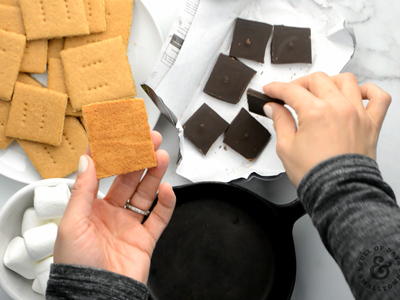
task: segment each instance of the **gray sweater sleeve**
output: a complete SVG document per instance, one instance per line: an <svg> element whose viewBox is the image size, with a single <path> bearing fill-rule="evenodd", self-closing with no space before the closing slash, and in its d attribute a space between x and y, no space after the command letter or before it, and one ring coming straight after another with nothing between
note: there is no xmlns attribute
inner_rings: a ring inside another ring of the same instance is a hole
<svg viewBox="0 0 400 300"><path fill-rule="evenodd" d="M375 161L365 156L352 154L332 158L319 164L308 173L301 181L298 188L298 195L319 233L324 244L341 269L356 299L400 299L400 210L397 204L393 191L383 180L377 165Z"/></svg>
<svg viewBox="0 0 400 300"><path fill-rule="evenodd" d="M87 299L122 300L143 300L147 299L149 293L147 287L143 284L128 277L118 274L99 269L81 266L58 264L53 264L51 267L50 275L46 292L46 299L52 300L55 299L76 299L83 300Z"/></svg>

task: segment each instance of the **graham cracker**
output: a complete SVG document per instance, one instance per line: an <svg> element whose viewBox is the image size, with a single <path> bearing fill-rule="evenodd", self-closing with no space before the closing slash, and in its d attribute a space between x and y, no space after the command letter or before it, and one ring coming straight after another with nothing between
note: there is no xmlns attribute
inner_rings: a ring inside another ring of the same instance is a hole
<svg viewBox="0 0 400 300"><path fill-rule="evenodd" d="M5 133L7 123L10 109L11 106L11 102L1 101L0 102L0 149L6 149L13 140L13 139L6 136Z"/></svg>
<svg viewBox="0 0 400 300"><path fill-rule="evenodd" d="M81 110L83 106L92 103L124 98L134 97L136 93L135 83L133 77L124 45L121 37L117 37L75 48L66 49L61 52L61 57L64 69L65 82L72 106L75 111Z"/></svg>
<svg viewBox="0 0 400 300"><path fill-rule="evenodd" d="M47 57L48 59L53 58L57 58L61 59L60 52L63 50L64 46L64 38L56 38L48 40L48 48Z"/></svg>
<svg viewBox="0 0 400 300"><path fill-rule="evenodd" d="M133 7L134 0L105 0L106 19L106 23L107 27L105 32L101 33L92 34L85 36L66 38L64 48L67 49L84 45L95 42L97 42L114 37L121 36L123 40L126 47L128 46L132 19Z"/></svg>
<svg viewBox="0 0 400 300"><path fill-rule="evenodd" d="M27 40L48 39L70 36L89 34L89 25L86 16L85 8L82 0L66 0L62 1L58 0L20 0L20 5L23 17Z"/></svg>
<svg viewBox="0 0 400 300"><path fill-rule="evenodd" d="M14 6L19 6L19 0L0 0L0 4L2 4Z"/></svg>
<svg viewBox="0 0 400 300"><path fill-rule="evenodd" d="M150 133L144 99L124 99L91 104L83 107L83 111L86 128L88 135L91 154L95 164L98 179L145 169L155 167L157 163Z"/></svg>
<svg viewBox="0 0 400 300"><path fill-rule="evenodd" d="M61 59L55 58L49 58L48 61L48 75L47 88L62 93L67 94L65 83L62 63ZM74 112L71 105L70 101L68 101L68 102L65 114L67 115L74 116L82 116L82 111L80 111Z"/></svg>
<svg viewBox="0 0 400 300"><path fill-rule="evenodd" d="M17 140L17 141L43 179L52 178L62 178L76 171L78 166L79 158L86 151L88 144L88 140L85 131L77 118L73 117L66 117L65 122L61 145L57 147L35 142L23 140Z"/></svg>
<svg viewBox="0 0 400 300"><path fill-rule="evenodd" d="M49 90L46 88L42 88L17 82L16 83L6 130L6 136L39 142L57 146L61 145L65 113L68 95Z"/></svg>
<svg viewBox="0 0 400 300"><path fill-rule="evenodd" d="M21 64L26 43L26 39L24 35L19 34L2 30L0 30L0 96L0 100L4 100L7 101L11 100L12 95L17 78L20 68Z"/></svg>
<svg viewBox="0 0 400 300"><path fill-rule="evenodd" d="M103 0L87 0L83 2L85 7L86 12L86 16L89 24L89 29L90 33L97 33L104 32L106 29L106 22L105 1Z"/></svg>
<svg viewBox="0 0 400 300"><path fill-rule="evenodd" d="M30 41L26 42L26 46L21 66L19 71L30 73L45 73L46 69L47 57L47 40L38 40L36 41ZM25 35L25 30L21 10L19 6L1 5L0 3L0 29Z"/></svg>
<svg viewBox="0 0 400 300"><path fill-rule="evenodd" d="M30 75L26 73L21 72L18 74L17 81L19 82L32 85L39 87L44 87L41 83Z"/></svg>

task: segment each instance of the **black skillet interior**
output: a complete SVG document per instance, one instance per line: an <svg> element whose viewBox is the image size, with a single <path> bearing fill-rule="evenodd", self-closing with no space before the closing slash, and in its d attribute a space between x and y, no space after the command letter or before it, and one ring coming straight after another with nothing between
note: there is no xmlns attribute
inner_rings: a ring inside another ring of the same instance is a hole
<svg viewBox="0 0 400 300"><path fill-rule="evenodd" d="M150 291L150 299L156 300L201 299L242 299L256 300L277 299L290 299L295 280L296 268L296 260L292 235L292 228L295 221L305 213L298 201L285 206L277 206L238 186L222 183L199 183L180 187L174 188L177 198L177 205L170 223L161 237L153 254L148 284Z"/></svg>

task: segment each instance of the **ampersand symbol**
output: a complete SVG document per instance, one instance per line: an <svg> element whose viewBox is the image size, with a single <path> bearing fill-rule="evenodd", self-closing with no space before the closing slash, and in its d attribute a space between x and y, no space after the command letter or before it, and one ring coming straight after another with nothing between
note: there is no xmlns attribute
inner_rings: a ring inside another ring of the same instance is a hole
<svg viewBox="0 0 400 300"><path fill-rule="evenodd" d="M387 264L383 264L385 260L384 259L382 256L375 256L373 260L374 264L370 269L370 274L373 279L383 280L384 279L388 277L390 273L390 268L392 264L392 262L391 262Z"/></svg>

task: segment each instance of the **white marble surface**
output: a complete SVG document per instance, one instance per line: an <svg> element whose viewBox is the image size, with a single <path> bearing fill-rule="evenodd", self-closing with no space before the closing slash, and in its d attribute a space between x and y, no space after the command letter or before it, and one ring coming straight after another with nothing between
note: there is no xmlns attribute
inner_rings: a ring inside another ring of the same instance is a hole
<svg viewBox="0 0 400 300"><path fill-rule="evenodd" d="M391 186L399 198L400 192L400 135L397 130L400 111L400 20L398 16L400 11L400 1L396 0L377 1L373 0L325 0L344 15L347 21L347 25L354 28L357 40L357 48L353 59L346 67L344 71L352 72L358 76L360 84L371 82L377 84L392 95L393 100L382 129L378 146L378 161L384 178ZM349 300L354 299L339 269L325 249L308 216L304 216L295 224L293 232L295 242L297 262L297 277L292 300ZM273 182L261 182L253 179L247 186L275 203L285 203L294 199L297 195L285 175ZM141 0L148 6L165 38L183 0ZM156 127L164 136L162 147L169 151L172 163L168 170L166 179L176 186L188 182L174 173L177 146L177 138L173 127L161 118ZM25 185L0 175L0 207L4 204L8 198ZM103 192L107 191L111 181L105 179L101 184L100 188ZM8 296L0 289L0 299L9 300Z"/></svg>

